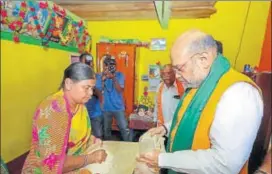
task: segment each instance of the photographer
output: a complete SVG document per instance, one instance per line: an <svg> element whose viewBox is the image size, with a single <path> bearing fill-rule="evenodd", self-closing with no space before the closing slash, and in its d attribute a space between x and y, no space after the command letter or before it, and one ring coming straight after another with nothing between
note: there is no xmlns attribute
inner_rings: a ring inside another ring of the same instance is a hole
<svg viewBox="0 0 272 174"><path fill-rule="evenodd" d="M112 59L111 55L105 55L105 58L103 64L103 70L101 82L102 86L103 100L103 104L104 126L104 136L105 140L110 140L111 134L112 121L112 117L114 116L117 122L117 124L121 133L122 139L125 141L129 141L129 133L128 124L124 114L125 109L123 97L124 85L124 75L120 72L116 71L116 63L115 59ZM97 79L98 82L101 79Z"/></svg>
<svg viewBox="0 0 272 174"><path fill-rule="evenodd" d="M96 85L94 89L92 98L85 104L88 111L89 116L91 121L92 130L92 134L96 137L102 139L103 137L103 115L101 110L102 100L101 85L96 82ZM80 55L80 62L84 63L88 65L93 69L93 58L90 54L86 53L84 53ZM98 74L96 74L96 79L100 78L102 77Z"/></svg>

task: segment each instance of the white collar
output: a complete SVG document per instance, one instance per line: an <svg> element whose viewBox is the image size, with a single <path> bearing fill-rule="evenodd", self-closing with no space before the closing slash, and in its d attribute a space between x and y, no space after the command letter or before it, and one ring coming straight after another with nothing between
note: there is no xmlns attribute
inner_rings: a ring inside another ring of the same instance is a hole
<svg viewBox="0 0 272 174"><path fill-rule="evenodd" d="M171 87L177 88L177 86L176 79L173 84L173 85L168 88L164 82L163 81L164 87L164 88L168 89L173 88Z"/></svg>

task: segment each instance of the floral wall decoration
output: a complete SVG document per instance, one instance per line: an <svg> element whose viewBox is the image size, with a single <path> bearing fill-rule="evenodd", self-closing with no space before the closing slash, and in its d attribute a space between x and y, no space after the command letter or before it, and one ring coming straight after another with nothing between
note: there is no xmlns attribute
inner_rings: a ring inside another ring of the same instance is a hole
<svg viewBox="0 0 272 174"><path fill-rule="evenodd" d="M12 40L17 43L21 42L31 44L40 45L45 47L49 47L79 52L89 51L88 48L91 43L91 37L87 31L86 22L81 19L65 9L50 1L0 1L1 9L1 39Z"/></svg>

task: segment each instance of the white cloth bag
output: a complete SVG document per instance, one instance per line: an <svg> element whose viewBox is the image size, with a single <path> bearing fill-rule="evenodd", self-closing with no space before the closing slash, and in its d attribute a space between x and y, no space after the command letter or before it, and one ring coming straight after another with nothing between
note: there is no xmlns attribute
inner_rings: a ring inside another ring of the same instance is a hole
<svg viewBox="0 0 272 174"><path fill-rule="evenodd" d="M164 144L165 138L154 135L152 138L149 132L147 132L140 138L139 143L139 151L140 153L144 153L151 152L156 149L160 150L161 152L165 152L165 146ZM158 169L156 170L148 167L145 163L139 162L137 162L136 167L134 171L134 174L159 174L159 170Z"/></svg>

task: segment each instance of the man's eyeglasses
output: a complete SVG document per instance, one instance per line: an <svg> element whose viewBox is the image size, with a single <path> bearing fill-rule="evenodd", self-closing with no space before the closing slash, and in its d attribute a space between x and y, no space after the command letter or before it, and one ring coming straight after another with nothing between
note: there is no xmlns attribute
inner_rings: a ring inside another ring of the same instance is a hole
<svg viewBox="0 0 272 174"><path fill-rule="evenodd" d="M184 69L186 66L192 59L191 58L183 64L177 65L172 66L173 70L177 73L177 72L181 72L185 70Z"/></svg>
<svg viewBox="0 0 272 174"><path fill-rule="evenodd" d="M190 60L188 60L184 63L185 64L177 65L172 66L173 70L176 72L180 72L184 71L184 69L186 66L190 61L194 60L194 59L196 55L200 55L202 53L197 53L193 55L188 59ZM204 53L206 53L205 51Z"/></svg>

